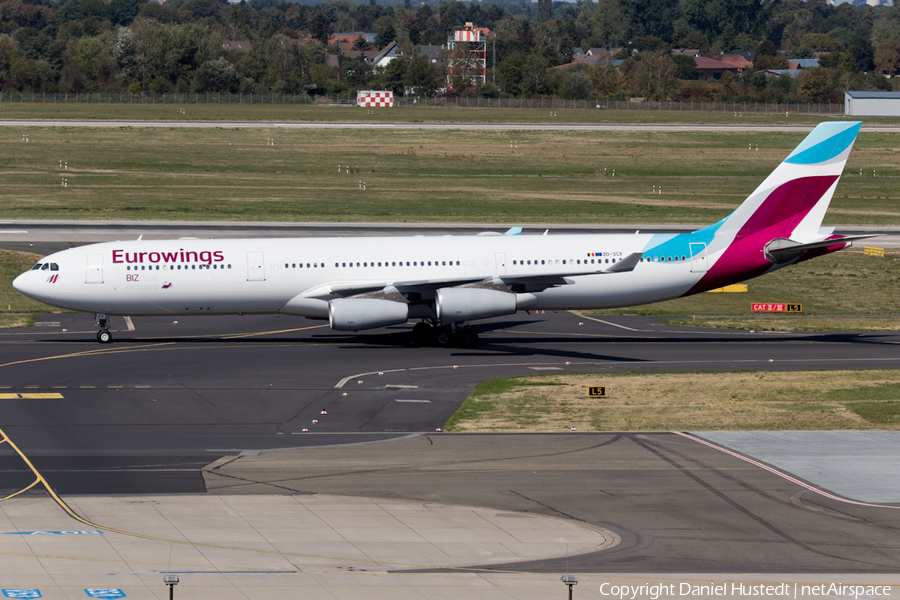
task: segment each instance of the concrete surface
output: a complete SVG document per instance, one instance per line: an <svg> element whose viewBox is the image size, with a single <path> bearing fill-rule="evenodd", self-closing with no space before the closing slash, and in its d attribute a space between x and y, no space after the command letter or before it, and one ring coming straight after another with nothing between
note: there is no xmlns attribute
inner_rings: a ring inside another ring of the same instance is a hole
<svg viewBox="0 0 900 600"><path fill-rule="evenodd" d="M102 531L75 521L47 496L18 498L0 504L0 589L36 589L48 600L85 598L87 589L110 588L137 600L167 598L169 589L162 582L164 573L179 574L174 597L199 600L328 598L353 600L466 598L471 600L565 598L568 592L556 573L513 573L503 569L455 570L474 558L499 560L507 556L531 557L551 552L573 552L614 547L620 539L612 532L563 519L451 505L319 495L217 497L188 495L137 497L81 497L69 499L70 507L85 517L138 535ZM618 573L587 575L572 572L578 577L574 598L685 598L762 596L753 585L786 585L776 597L812 598L822 595L876 598L872 586L881 586L880 595L894 596L900 589L900 576L893 574L724 574ZM850 594L814 594L803 586L826 586L832 583L857 586ZM34 533L69 530L69 535Z"/></svg>
<svg viewBox="0 0 900 600"><path fill-rule="evenodd" d="M734 432L694 432L698 436L764 462L841 496L858 501L882 503L900 503L900 431L756 431Z"/></svg>

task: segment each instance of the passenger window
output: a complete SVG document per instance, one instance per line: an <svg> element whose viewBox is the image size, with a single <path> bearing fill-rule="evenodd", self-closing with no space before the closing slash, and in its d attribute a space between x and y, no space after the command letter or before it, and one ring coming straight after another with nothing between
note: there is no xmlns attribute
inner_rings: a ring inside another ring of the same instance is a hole
<svg viewBox="0 0 900 600"><path fill-rule="evenodd" d="M227 268L230 269L232 268L232 265L230 264L228 264Z"/></svg>
<svg viewBox="0 0 900 600"><path fill-rule="evenodd" d="M178 265L177 268L179 270L181 270L181 265Z"/></svg>
<svg viewBox="0 0 900 600"><path fill-rule="evenodd" d="M566 260L564 260L562 261L563 265L566 265Z"/></svg>

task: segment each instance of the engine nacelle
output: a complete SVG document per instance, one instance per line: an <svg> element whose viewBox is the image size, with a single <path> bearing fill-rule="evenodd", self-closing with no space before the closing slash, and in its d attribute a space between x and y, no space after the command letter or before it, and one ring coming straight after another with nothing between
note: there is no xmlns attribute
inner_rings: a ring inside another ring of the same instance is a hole
<svg viewBox="0 0 900 600"><path fill-rule="evenodd" d="M331 328L340 331L356 331L406 323L408 316L408 305L403 303L371 298L343 298L332 300L328 303L328 315Z"/></svg>
<svg viewBox="0 0 900 600"><path fill-rule="evenodd" d="M517 309L517 299L516 294L494 290L477 288L443 288L436 291L435 300L436 315L441 322L448 323L481 319L505 315L514 314Z"/></svg>

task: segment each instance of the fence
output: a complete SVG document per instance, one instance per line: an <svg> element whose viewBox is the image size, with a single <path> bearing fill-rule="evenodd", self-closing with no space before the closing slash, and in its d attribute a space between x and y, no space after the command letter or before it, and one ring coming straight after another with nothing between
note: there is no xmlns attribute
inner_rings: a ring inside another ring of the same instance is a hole
<svg viewBox="0 0 900 600"><path fill-rule="evenodd" d="M781 113L790 112L824 114L844 114L844 103L770 103L704 102L693 100L663 101L607 100L571 100L552 97L522 98L416 98L395 96L395 106L402 107L498 108L509 109L551 109L558 110L577 109L647 111L718 112L753 113ZM178 93L160 94L132 94L119 92L87 93L50 93L0 92L0 103L155 104L237 104L260 105L327 105L356 106L356 95L322 96L279 94Z"/></svg>

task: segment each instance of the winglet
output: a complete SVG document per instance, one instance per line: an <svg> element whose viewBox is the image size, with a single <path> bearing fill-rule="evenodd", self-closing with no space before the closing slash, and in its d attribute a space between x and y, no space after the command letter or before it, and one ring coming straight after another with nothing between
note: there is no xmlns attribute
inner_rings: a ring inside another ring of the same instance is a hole
<svg viewBox="0 0 900 600"><path fill-rule="evenodd" d="M640 261L643 255L642 251L630 254L612 265L608 268L603 270L602 273L616 273L633 271L636 266Z"/></svg>
<svg viewBox="0 0 900 600"><path fill-rule="evenodd" d="M505 232L504 235L509 236L516 236L521 234L522 232L522 227L521 227L515 226L517 227L512 227Z"/></svg>

